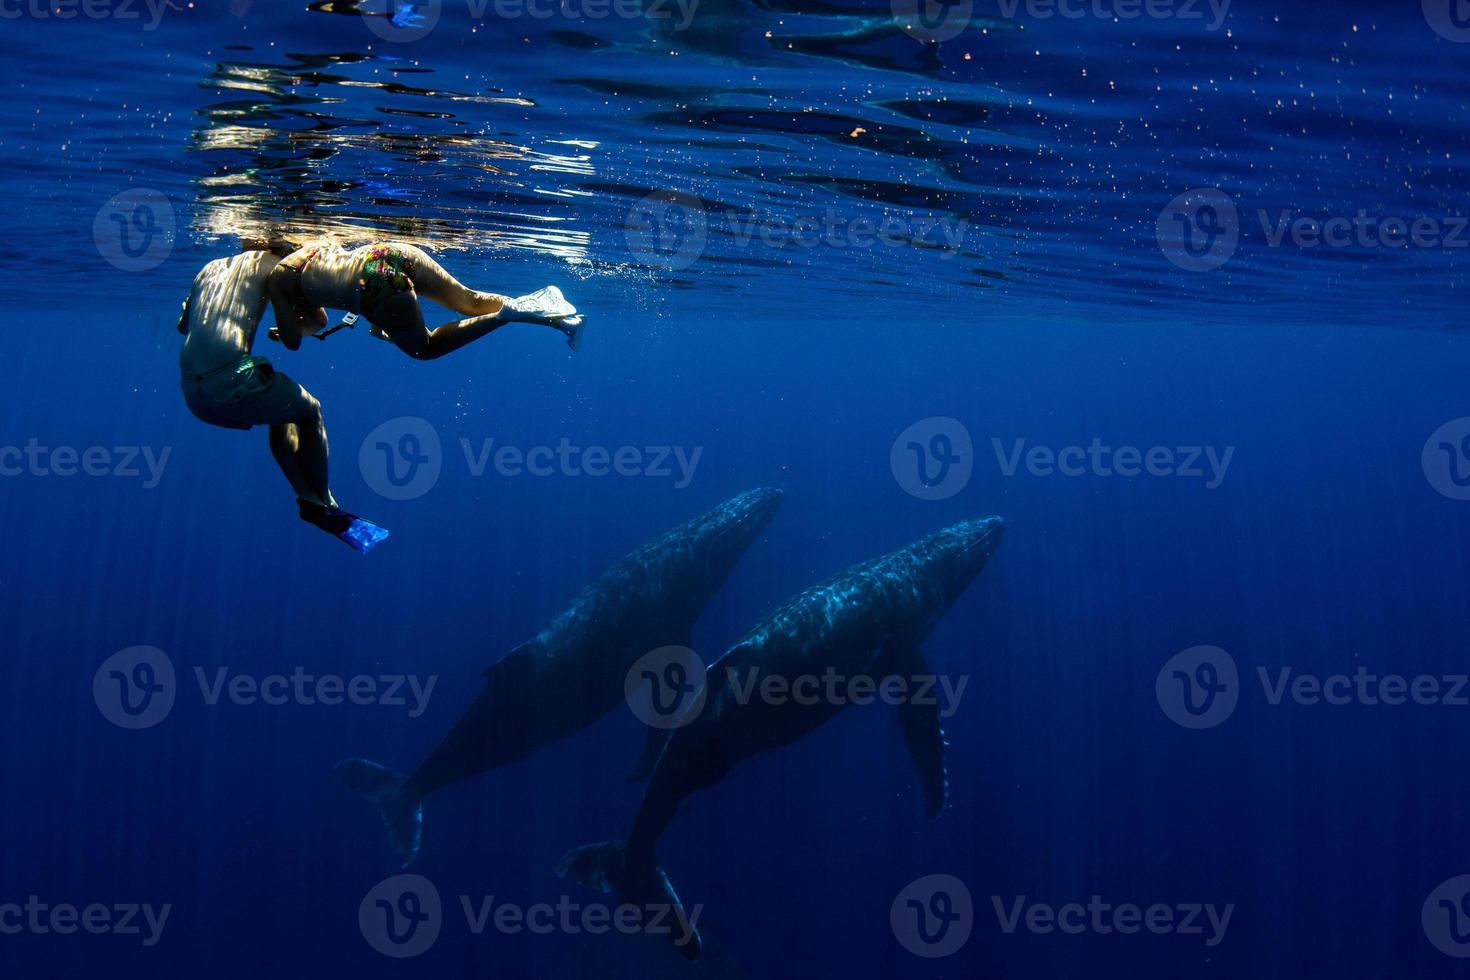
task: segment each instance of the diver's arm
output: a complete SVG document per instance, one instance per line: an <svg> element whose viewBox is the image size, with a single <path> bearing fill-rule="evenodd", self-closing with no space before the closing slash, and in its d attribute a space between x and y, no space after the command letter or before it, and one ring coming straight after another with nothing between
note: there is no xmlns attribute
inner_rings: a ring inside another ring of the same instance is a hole
<svg viewBox="0 0 1470 980"><path fill-rule="evenodd" d="M299 303L296 284L296 270L283 260L271 273L267 281L267 294L275 314L276 328L273 338L278 340L291 351L298 350L304 336L316 333L326 325L327 319L326 311L322 308L306 309Z"/></svg>

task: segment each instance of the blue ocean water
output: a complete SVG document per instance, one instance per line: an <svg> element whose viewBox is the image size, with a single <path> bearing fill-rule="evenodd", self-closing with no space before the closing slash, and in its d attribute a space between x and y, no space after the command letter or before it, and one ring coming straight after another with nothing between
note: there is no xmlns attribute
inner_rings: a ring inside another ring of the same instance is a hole
<svg viewBox="0 0 1470 980"><path fill-rule="evenodd" d="M12 224L0 401L0 617L9 638L0 774L0 968L6 978L486 975L513 977L1436 977L1462 972L1468 790L1462 775L1470 444L1464 383L1466 29L1450 4L1228 4L1225 16L1127 17L1128 5L956 4L915 19L883 4L722 0L596 17L592 7L429 4L414 10L238 2L3 8L0 155ZM691 799L659 849L684 902L700 905L705 957L692 965L651 937L474 927L464 908L608 901L553 873L568 848L626 833L643 788L627 781L645 732L621 707L580 735L430 798L416 864L443 901L437 941L413 958L383 955L361 927L363 898L398 871L373 811L329 778L349 755L411 770L481 689L481 671L530 637L610 564L659 533L758 485L783 488L786 502L700 619L691 645L712 661L772 609L822 579L965 518L998 513L1010 523L1000 551L924 644L932 670L966 687L946 722L951 803L930 821L891 706L861 706ZM423 243L467 283L512 294L556 281L591 319L580 355L537 327L510 327L438 362L417 363L353 330L293 352L256 344L324 403L337 497L393 534L364 558L300 522L261 433L204 427L178 395L176 311L199 267L269 229ZM291 675L433 679L425 704L244 703L210 685ZM107 704L107 659L137 645L159 649L177 674L167 717L131 730ZM493 457L504 449L631 452L627 475L558 462L546 476ZM434 477L395 487L377 445L430 431ZM67 930L57 906L107 908L107 928ZM1118 930L1117 907L1164 908L1158 927ZM115 929L131 904L168 918ZM923 913L955 916L905 927L915 886ZM1312 244L1335 219L1348 244Z"/></svg>

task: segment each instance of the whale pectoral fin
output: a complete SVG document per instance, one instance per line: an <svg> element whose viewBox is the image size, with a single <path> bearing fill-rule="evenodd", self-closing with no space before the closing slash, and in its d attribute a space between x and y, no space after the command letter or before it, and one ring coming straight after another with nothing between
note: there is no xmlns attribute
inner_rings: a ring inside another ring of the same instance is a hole
<svg viewBox="0 0 1470 980"><path fill-rule="evenodd" d="M500 660L486 668L482 672L482 676L488 681L510 668L505 666L519 664L525 648L530 647L534 641L528 641L517 646L504 655Z"/></svg>
<svg viewBox="0 0 1470 980"><path fill-rule="evenodd" d="M627 777L627 782L640 782L649 778L655 769L669 740L673 733L673 729L662 729L650 727L647 734L641 755L633 770Z"/></svg>
<svg viewBox="0 0 1470 980"><path fill-rule="evenodd" d="M938 816L946 806L948 795L948 784L943 752L947 747L940 722L938 704L916 704L905 702L898 707L900 725L911 756L917 768L924 794L926 811L930 817Z"/></svg>
<svg viewBox="0 0 1470 980"><path fill-rule="evenodd" d="M938 700L927 696L920 703L910 700L901 701L897 709L901 729L911 757L917 769L924 795L926 811L930 817L938 816L947 805L948 785L944 754L947 747L942 728ZM916 648L907 649L891 648L893 673L903 675L910 683L910 691L915 678L931 676L921 651Z"/></svg>

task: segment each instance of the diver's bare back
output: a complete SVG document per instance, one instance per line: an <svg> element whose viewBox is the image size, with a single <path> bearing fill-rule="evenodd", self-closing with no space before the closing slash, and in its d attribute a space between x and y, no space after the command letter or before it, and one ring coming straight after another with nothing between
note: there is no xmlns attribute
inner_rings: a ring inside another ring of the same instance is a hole
<svg viewBox="0 0 1470 980"><path fill-rule="evenodd" d="M180 356L180 367L187 376L203 374L238 360L250 352L267 306L266 283L280 259L268 252L252 251L208 263L196 277L185 312L187 335Z"/></svg>

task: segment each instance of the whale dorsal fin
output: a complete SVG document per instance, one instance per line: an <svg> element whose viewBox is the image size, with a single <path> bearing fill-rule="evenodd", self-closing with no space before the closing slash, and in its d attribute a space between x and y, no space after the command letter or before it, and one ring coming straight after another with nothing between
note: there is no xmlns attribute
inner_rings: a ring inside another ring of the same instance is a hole
<svg viewBox="0 0 1470 980"><path fill-rule="evenodd" d="M947 803L948 785L944 754L947 744L942 730L938 700L931 694L915 700L905 700L897 706L900 727L911 757L917 769L925 800L926 811L930 817L938 816ZM890 675L900 675L908 681L908 691L916 692L916 677L932 677L918 642L890 637L885 643L884 665Z"/></svg>

